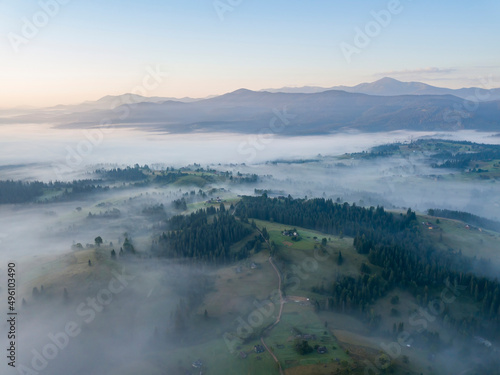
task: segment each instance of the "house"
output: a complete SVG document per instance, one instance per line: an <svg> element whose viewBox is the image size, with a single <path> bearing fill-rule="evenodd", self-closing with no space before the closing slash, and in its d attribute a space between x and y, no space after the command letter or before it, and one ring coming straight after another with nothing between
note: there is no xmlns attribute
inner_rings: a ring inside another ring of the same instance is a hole
<svg viewBox="0 0 500 375"><path fill-rule="evenodd" d="M296 236L298 236L298 231L297 233L296 229L290 229L292 230L285 229L282 233L282 235L291 237Z"/></svg>
<svg viewBox="0 0 500 375"><path fill-rule="evenodd" d="M265 352L265 350L263 346L261 345L257 345L255 346L254 347L254 351L257 353L261 353Z"/></svg>
<svg viewBox="0 0 500 375"><path fill-rule="evenodd" d="M322 354L326 354L327 352L327 348L324 346L320 346L319 348L318 346L317 353Z"/></svg>

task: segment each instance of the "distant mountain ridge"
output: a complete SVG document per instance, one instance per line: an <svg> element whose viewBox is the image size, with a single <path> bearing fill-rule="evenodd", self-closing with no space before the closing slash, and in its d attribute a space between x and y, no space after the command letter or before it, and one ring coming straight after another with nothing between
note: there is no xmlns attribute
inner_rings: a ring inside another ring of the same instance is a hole
<svg viewBox="0 0 500 375"><path fill-rule="evenodd" d="M352 93L357 93L382 96L417 95L453 95L465 99L475 98L477 96L479 101L485 101L500 100L500 88L484 89L475 87L467 88L453 89L437 87L419 82L403 82L389 77L385 77L372 83L362 83L355 86L336 86L328 88L324 88L316 86L307 86L294 88L290 87L286 87L277 89L267 89L261 91L275 92L298 93L313 93L322 92L330 90L340 90Z"/></svg>
<svg viewBox="0 0 500 375"><path fill-rule="evenodd" d="M61 109L48 109L29 112L22 115L0 117L0 123L51 123L58 127L71 128L87 128L98 127L104 119L117 127L132 127L144 130L177 133L229 132L234 133L279 133L285 136L320 134L351 131L374 132L401 130L432 131L451 131L465 129L496 132L500 131L500 101L481 102L473 108L465 107L463 98L448 94L387 96L348 92L344 90L330 90L313 93L295 93L239 90L211 98L185 102L158 97L148 98L128 94L116 97L110 96L102 98L96 102L83 103L81 107L75 109L65 106ZM425 84L413 84L409 86L396 80L384 79L371 84L358 85L358 90L386 92L404 87L422 91L428 90Z"/></svg>
<svg viewBox="0 0 500 375"><path fill-rule="evenodd" d="M111 95L105 96L95 101L86 101L80 104L72 105L59 105L47 108L45 110L61 110L69 112L79 112L91 110L101 110L112 109L125 104L131 104L144 102L149 103L158 103L172 100L182 102L193 102L202 99L198 99L186 97L182 98L164 97L147 97L137 94L127 93L120 95Z"/></svg>

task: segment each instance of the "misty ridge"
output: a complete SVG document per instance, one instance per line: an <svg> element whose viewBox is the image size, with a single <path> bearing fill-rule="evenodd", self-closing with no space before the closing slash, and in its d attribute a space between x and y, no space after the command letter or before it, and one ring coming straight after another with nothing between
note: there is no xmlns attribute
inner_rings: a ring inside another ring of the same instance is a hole
<svg viewBox="0 0 500 375"><path fill-rule="evenodd" d="M254 91L243 89L219 96L202 99L185 98L181 99L154 97L149 98L134 94L127 94L115 97L105 97L95 102L86 102L80 105L54 107L29 111L16 115L6 112L0 121L4 123L50 123L60 128L93 128L101 126L104 120L116 127L139 128L143 130L176 134L220 132L246 133L277 132L266 128L275 114L287 125L285 135L311 135L350 131L373 132L401 130L426 131L454 131L462 129L493 131L497 128L497 120L500 113L499 89L467 88L454 90L435 87L416 82L405 83L387 77L375 82L362 84L352 87L340 87L312 90L299 88L286 90Z"/></svg>

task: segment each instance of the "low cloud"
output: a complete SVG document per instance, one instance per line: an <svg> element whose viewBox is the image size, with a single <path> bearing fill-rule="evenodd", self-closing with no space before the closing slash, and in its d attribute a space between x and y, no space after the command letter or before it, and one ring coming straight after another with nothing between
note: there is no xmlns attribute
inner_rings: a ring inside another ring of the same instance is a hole
<svg viewBox="0 0 500 375"><path fill-rule="evenodd" d="M375 76L402 76L415 75L438 74L446 74L451 73L457 70L454 68L448 68L426 67L428 68L412 69L400 70L396 70L378 73L375 74Z"/></svg>

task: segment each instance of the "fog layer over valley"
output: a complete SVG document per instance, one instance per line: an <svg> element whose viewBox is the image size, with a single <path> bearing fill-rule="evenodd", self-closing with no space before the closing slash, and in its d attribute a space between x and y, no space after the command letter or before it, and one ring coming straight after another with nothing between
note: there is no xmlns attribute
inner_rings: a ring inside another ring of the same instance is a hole
<svg viewBox="0 0 500 375"><path fill-rule="evenodd" d="M408 328L415 344L401 344L390 365L417 373L452 373L462 368L487 368L498 345L495 332L488 336L488 324L497 325L498 294L482 276L494 278L500 266L498 223L500 202L497 146L467 143L462 140L499 145L500 139L489 134L466 131L449 134L430 132L349 133L318 137L294 137L222 134L185 137L116 129L107 134L33 126L33 132L20 143L15 126L5 126L0 169L0 270L4 276L8 262L16 262L18 325L18 374L179 374L194 373L221 374L233 370L252 373L280 373L270 353L274 351L288 370L304 364L295 358L312 352L314 364L332 371L363 371L363 360L387 362L392 349L380 349ZM418 257L431 256L434 266L410 274L431 287L415 286L399 271L388 272L374 233L398 229L391 240L418 251ZM456 287L467 275L476 274L465 287L472 291L433 319L424 332L408 327L408 318L446 287L429 280L437 280L439 266L450 272L447 287ZM277 201L291 212L283 217L269 215ZM304 220L293 211L294 205L304 205ZM2 301L7 298L5 275L0 289ZM8 335L8 324L2 323L2 337ZM342 213L344 218L327 210L330 206ZM251 323L258 310L261 323ZM476 336L490 344L473 343ZM272 350L259 346L266 341ZM431 242L435 248L425 252Z"/></svg>

